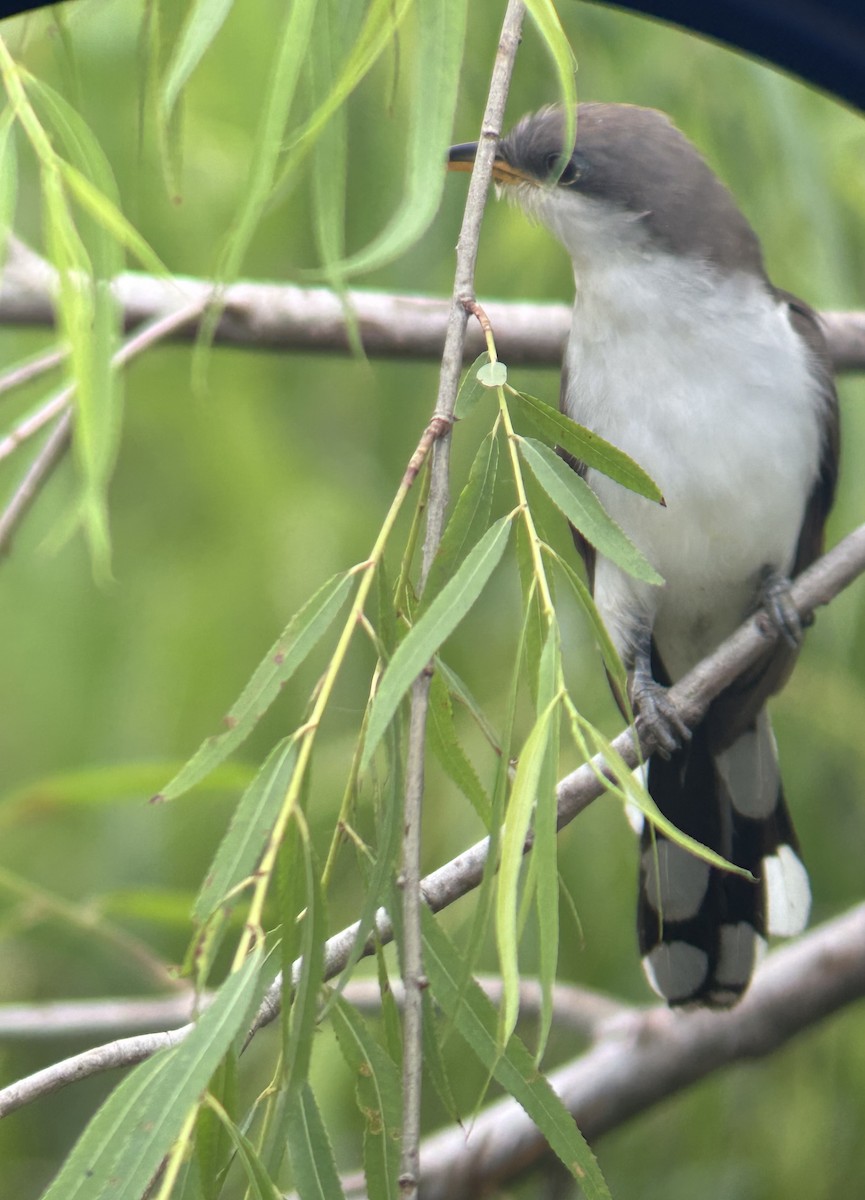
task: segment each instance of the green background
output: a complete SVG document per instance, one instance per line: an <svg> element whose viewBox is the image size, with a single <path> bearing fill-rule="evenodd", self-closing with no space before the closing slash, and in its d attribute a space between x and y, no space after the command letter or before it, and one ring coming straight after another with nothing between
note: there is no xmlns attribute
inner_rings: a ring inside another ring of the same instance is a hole
<svg viewBox="0 0 865 1200"><path fill-rule="evenodd" d="M161 959L179 963L190 936L189 907L237 798L239 781L298 720L325 657L316 658L244 746L236 773L169 806L146 801L219 722L292 612L332 573L365 558L436 397L437 365L217 348L209 361L207 394L194 394L188 346L156 348L128 371L124 436L110 495L114 582L98 587L81 537L54 548L50 537L74 492L69 464L54 477L0 569L0 1002L153 993L164 989L117 932L140 938ZM757 63L659 24L569 0L559 9L579 62L579 98L643 103L667 110L730 185L762 238L771 277L821 309L857 307L865 263L865 127L860 116ZM207 278L243 191L281 0L239 3L190 83L183 110L183 173L177 194L166 194L152 130L139 131L141 7L127 0L82 0L65 11L65 38L44 14L7 22L1 28L14 55L78 106L110 157L126 212L173 271ZM865 1028L861 1007L806 1035L767 1062L728 1070L605 1138L596 1149L614 1196L755 1200L857 1193L864 1180ZM865 835L865 626L861 587L855 585L817 619L790 687L773 705L786 786L813 880L815 922L861 900ZM648 1001L633 938L636 860L632 836L617 804L603 799L560 837L560 869L580 922L564 910L559 975L637 1002ZM381 228L398 202L404 167L407 56L385 56L349 104L348 246L358 250ZM22 1199L38 1196L111 1081L98 1078L37 1103L0 1124L0 1193ZM478 298L570 300L573 282L562 249L511 207L492 204L485 219L477 278ZM497 721L502 719L519 614L517 573L511 560L449 646L449 657ZM263 222L243 268L249 278L306 283L314 266L308 179L301 173ZM374 660L360 647L348 665L313 778L310 818L325 848ZM434 226L400 261L356 281L356 285L448 296L466 180L453 177ZM454 141L477 135L503 7L488 0L472 5ZM865 394L860 380L840 382L845 440L840 497L828 531L832 542L859 522L865 503L859 448L865 440ZM433 765L427 778L425 866L435 867L481 833L474 813ZM565 608L566 656L574 698L608 734L621 726L580 615ZM342 1167L357 1165L359 1144L348 1080L334 1064L327 1033L318 1040L314 1073ZM549 56L529 23L518 58L506 124L557 97ZM0 1046L4 1083L85 1047L88 1042L67 1039ZM41 238L37 174L25 158L16 230L38 247ZM454 477L457 488L491 415L480 410L455 431ZM11 364L51 342L50 331L0 330L0 363ZM514 370L514 386L556 402L557 372ZM330 899L333 929L357 914L357 880L346 878ZM484 1081L456 1053L454 1086L468 1114ZM250 1095L265 1080L274 1045L265 1034L250 1057ZM6 428L45 392L36 386L1 402ZM0 465L0 485L8 495L24 469L20 457ZM573 1036L555 1035L548 1065L575 1054ZM489 782L493 762L467 730L479 770ZM472 908L466 900L446 920L456 932ZM430 1092L428 1128L446 1119Z"/></svg>

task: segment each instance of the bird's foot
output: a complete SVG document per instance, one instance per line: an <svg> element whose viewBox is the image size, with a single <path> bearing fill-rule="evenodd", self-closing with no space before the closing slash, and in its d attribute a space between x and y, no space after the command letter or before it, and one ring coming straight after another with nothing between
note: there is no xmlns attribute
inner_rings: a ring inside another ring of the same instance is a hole
<svg viewBox="0 0 865 1200"><path fill-rule="evenodd" d="M758 592L759 622L766 632L775 632L793 649L798 649L802 644L805 628L813 622L813 616L809 615L801 618L792 600L790 579L773 568L767 566L762 572Z"/></svg>
<svg viewBox="0 0 865 1200"><path fill-rule="evenodd" d="M668 688L660 684L646 671L635 671L631 681L630 698L636 717L636 729L641 738L648 736L655 744L655 752L667 759L691 739L691 730L682 718L670 697Z"/></svg>

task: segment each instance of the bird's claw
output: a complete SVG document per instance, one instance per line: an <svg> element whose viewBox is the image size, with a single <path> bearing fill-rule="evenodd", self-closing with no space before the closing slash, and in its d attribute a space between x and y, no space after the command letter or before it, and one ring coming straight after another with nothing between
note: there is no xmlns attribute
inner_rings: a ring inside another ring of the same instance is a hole
<svg viewBox="0 0 865 1200"><path fill-rule="evenodd" d="M805 618L801 618L792 600L790 579L771 568L766 568L761 579L758 597L758 603L761 610L759 618L764 629L775 633L783 639L791 649L797 649L803 644L804 628L813 623L813 616L809 615Z"/></svg>
<svg viewBox="0 0 865 1200"><path fill-rule="evenodd" d="M655 743L655 752L667 759L691 739L691 731L679 713L666 688L652 679L642 680L632 688L631 701L636 714L636 727L641 739L647 736Z"/></svg>

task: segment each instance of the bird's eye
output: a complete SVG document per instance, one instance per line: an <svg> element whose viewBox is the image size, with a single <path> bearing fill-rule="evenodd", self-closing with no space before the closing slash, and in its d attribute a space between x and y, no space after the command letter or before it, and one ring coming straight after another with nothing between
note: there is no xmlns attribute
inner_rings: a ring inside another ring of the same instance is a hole
<svg viewBox="0 0 865 1200"><path fill-rule="evenodd" d="M561 170L561 153L550 153L546 159L546 174L555 178L558 174L558 184L567 186L575 183L580 174L579 168L573 157L565 165Z"/></svg>

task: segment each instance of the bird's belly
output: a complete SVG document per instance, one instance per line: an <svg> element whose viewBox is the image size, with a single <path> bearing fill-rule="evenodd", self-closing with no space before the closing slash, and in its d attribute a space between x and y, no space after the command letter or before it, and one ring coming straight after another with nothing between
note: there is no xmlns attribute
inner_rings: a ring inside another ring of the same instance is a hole
<svg viewBox="0 0 865 1200"><path fill-rule="evenodd" d="M585 347L569 361L568 413L626 451L652 475L664 494L666 507L650 503L593 470L586 477L608 511L663 576L664 588L651 589L599 557L595 579L595 599L620 651L626 657L639 627L649 623L668 670L675 680L733 631L754 607L764 567L788 573L792 565L806 503L817 474L820 450L820 414L807 364L780 329L777 343L730 353L724 345L705 345L702 366L695 366L694 354L677 355L677 347L648 345L639 338L617 340L613 356L604 345Z"/></svg>

